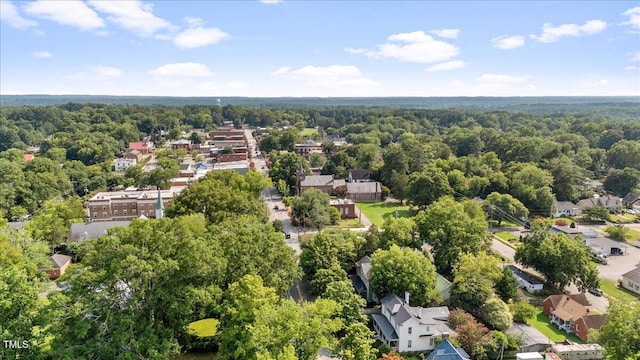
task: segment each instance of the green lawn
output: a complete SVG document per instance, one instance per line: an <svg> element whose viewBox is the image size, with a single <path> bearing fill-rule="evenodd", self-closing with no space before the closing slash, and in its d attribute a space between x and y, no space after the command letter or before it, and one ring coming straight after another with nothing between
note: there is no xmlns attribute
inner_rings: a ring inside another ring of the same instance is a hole
<svg viewBox="0 0 640 360"><path fill-rule="evenodd" d="M551 324L547 316L543 312L541 307L538 312L533 318L529 319L529 324L541 332L555 342L563 342L567 337L570 341L581 344L584 342L573 334L568 334L558 328L555 324Z"/></svg>
<svg viewBox="0 0 640 360"><path fill-rule="evenodd" d="M381 226L387 217L395 216L395 212L398 211L398 217L413 217L416 213L407 205L400 205L400 203L380 202L375 203L358 203L357 206L370 221L377 226Z"/></svg>
<svg viewBox="0 0 640 360"><path fill-rule="evenodd" d="M627 216L626 214L615 214L611 215L611 221L615 223L622 224L627 224L635 222L635 216L630 216L632 215Z"/></svg>
<svg viewBox="0 0 640 360"><path fill-rule="evenodd" d="M360 223L359 219L355 218L356 219L344 219L339 221L337 225L334 225L328 227L330 228L361 228L364 226Z"/></svg>
<svg viewBox="0 0 640 360"><path fill-rule="evenodd" d="M604 279L600 279L600 288L605 292L605 296L614 298L625 303L639 300L640 298L639 296L623 288L618 287L616 283L610 280Z"/></svg>
<svg viewBox="0 0 640 360"><path fill-rule="evenodd" d="M309 137L314 135L318 133L318 129L316 128L306 128L300 132L300 136L305 137Z"/></svg>
<svg viewBox="0 0 640 360"><path fill-rule="evenodd" d="M193 322L188 325L189 332L199 337L204 337L215 336L217 332L217 327L219 323L219 320L211 318L207 318L209 319L205 319Z"/></svg>
<svg viewBox="0 0 640 360"><path fill-rule="evenodd" d="M629 241L634 242L640 241L640 231L632 229L629 229Z"/></svg>
<svg viewBox="0 0 640 360"><path fill-rule="evenodd" d="M518 237L508 232L498 232L494 234L501 239L505 240L506 241L512 242L519 239L518 238Z"/></svg>

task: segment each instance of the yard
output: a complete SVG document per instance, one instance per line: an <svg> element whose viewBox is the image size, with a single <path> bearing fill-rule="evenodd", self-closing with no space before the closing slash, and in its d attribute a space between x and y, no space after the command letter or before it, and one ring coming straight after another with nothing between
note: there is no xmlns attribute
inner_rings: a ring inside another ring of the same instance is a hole
<svg viewBox="0 0 640 360"><path fill-rule="evenodd" d="M355 218L356 219L343 219L339 221L337 225L332 225L328 227L330 228L362 228L363 226L359 219Z"/></svg>
<svg viewBox="0 0 640 360"><path fill-rule="evenodd" d="M382 226L385 219L392 216L395 216L396 211L398 212L397 217L412 217L415 215L415 211L411 210L408 205L402 205L398 202L378 202L376 203L358 203L357 206L370 221L377 226Z"/></svg>
<svg viewBox="0 0 640 360"><path fill-rule="evenodd" d="M542 308L538 308L538 312L533 318L529 319L528 323L535 328L541 332L555 342L563 342L567 337L570 341L581 344L584 342L573 334L568 334L558 328L555 324L550 324L548 317L543 313Z"/></svg>
<svg viewBox="0 0 640 360"><path fill-rule="evenodd" d="M300 136L305 137L310 137L318 133L318 129L316 128L306 128L300 132Z"/></svg>
<svg viewBox="0 0 640 360"><path fill-rule="evenodd" d="M219 322L217 319L209 318L189 323L188 328L189 332L199 337L207 337L216 335L217 331L217 327Z"/></svg>
<svg viewBox="0 0 640 360"><path fill-rule="evenodd" d="M611 222L621 224L627 224L636 222L637 217L634 215L626 214L622 213L624 214L615 214L611 215Z"/></svg>
<svg viewBox="0 0 640 360"><path fill-rule="evenodd" d="M511 233L507 232L498 232L494 234L499 238L510 243L514 243L518 242L519 238L515 235Z"/></svg>
<svg viewBox="0 0 640 360"><path fill-rule="evenodd" d="M605 292L605 296L614 298L622 302L627 303L639 300L640 298L639 296L625 289L618 287L616 283L610 280L604 279L600 279L600 288Z"/></svg>

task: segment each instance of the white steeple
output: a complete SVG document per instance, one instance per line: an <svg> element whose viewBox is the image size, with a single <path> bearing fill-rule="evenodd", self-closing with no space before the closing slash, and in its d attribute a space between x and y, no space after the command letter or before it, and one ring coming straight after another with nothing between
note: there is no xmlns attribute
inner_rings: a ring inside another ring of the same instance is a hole
<svg viewBox="0 0 640 360"><path fill-rule="evenodd" d="M161 219L163 216L164 209L162 199L161 192L159 188L158 190L157 198L156 211L156 219Z"/></svg>

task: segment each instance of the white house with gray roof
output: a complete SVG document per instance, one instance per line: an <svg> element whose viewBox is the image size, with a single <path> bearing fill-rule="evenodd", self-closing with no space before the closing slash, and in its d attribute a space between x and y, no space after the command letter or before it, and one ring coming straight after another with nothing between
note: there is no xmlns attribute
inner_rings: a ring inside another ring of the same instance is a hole
<svg viewBox="0 0 640 360"><path fill-rule="evenodd" d="M409 305L409 295L407 292L404 301L394 294L390 294L381 299L381 314L372 314L375 331L379 340L399 352L421 352L435 349L435 338L444 334L454 334L453 330L448 327L449 309L445 307L433 307L429 308L415 307Z"/></svg>

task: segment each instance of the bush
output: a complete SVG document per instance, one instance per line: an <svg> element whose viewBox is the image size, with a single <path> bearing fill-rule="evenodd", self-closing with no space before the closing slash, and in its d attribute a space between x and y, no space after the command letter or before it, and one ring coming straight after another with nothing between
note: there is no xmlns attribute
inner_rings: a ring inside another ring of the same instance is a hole
<svg viewBox="0 0 640 360"><path fill-rule="evenodd" d="M473 320L474 320L473 316L470 314L459 308L456 308L450 312L448 322L451 328L455 329L458 326L469 322Z"/></svg>
<svg viewBox="0 0 640 360"><path fill-rule="evenodd" d="M513 320L517 323L527 324L528 319L532 318L536 313L536 308L532 305L526 301L523 300L515 302L510 301L509 305L511 313L513 314Z"/></svg>
<svg viewBox="0 0 640 360"><path fill-rule="evenodd" d="M381 189L382 200L386 199L390 194L391 192L389 188L383 185L382 184Z"/></svg>
<svg viewBox="0 0 640 360"><path fill-rule="evenodd" d="M558 226L567 226L568 224L567 220L565 219L558 219L555 221L555 225Z"/></svg>
<svg viewBox="0 0 640 360"><path fill-rule="evenodd" d="M280 232L284 233L284 224L282 220L277 219L273 221L272 224L273 227L276 232Z"/></svg>

